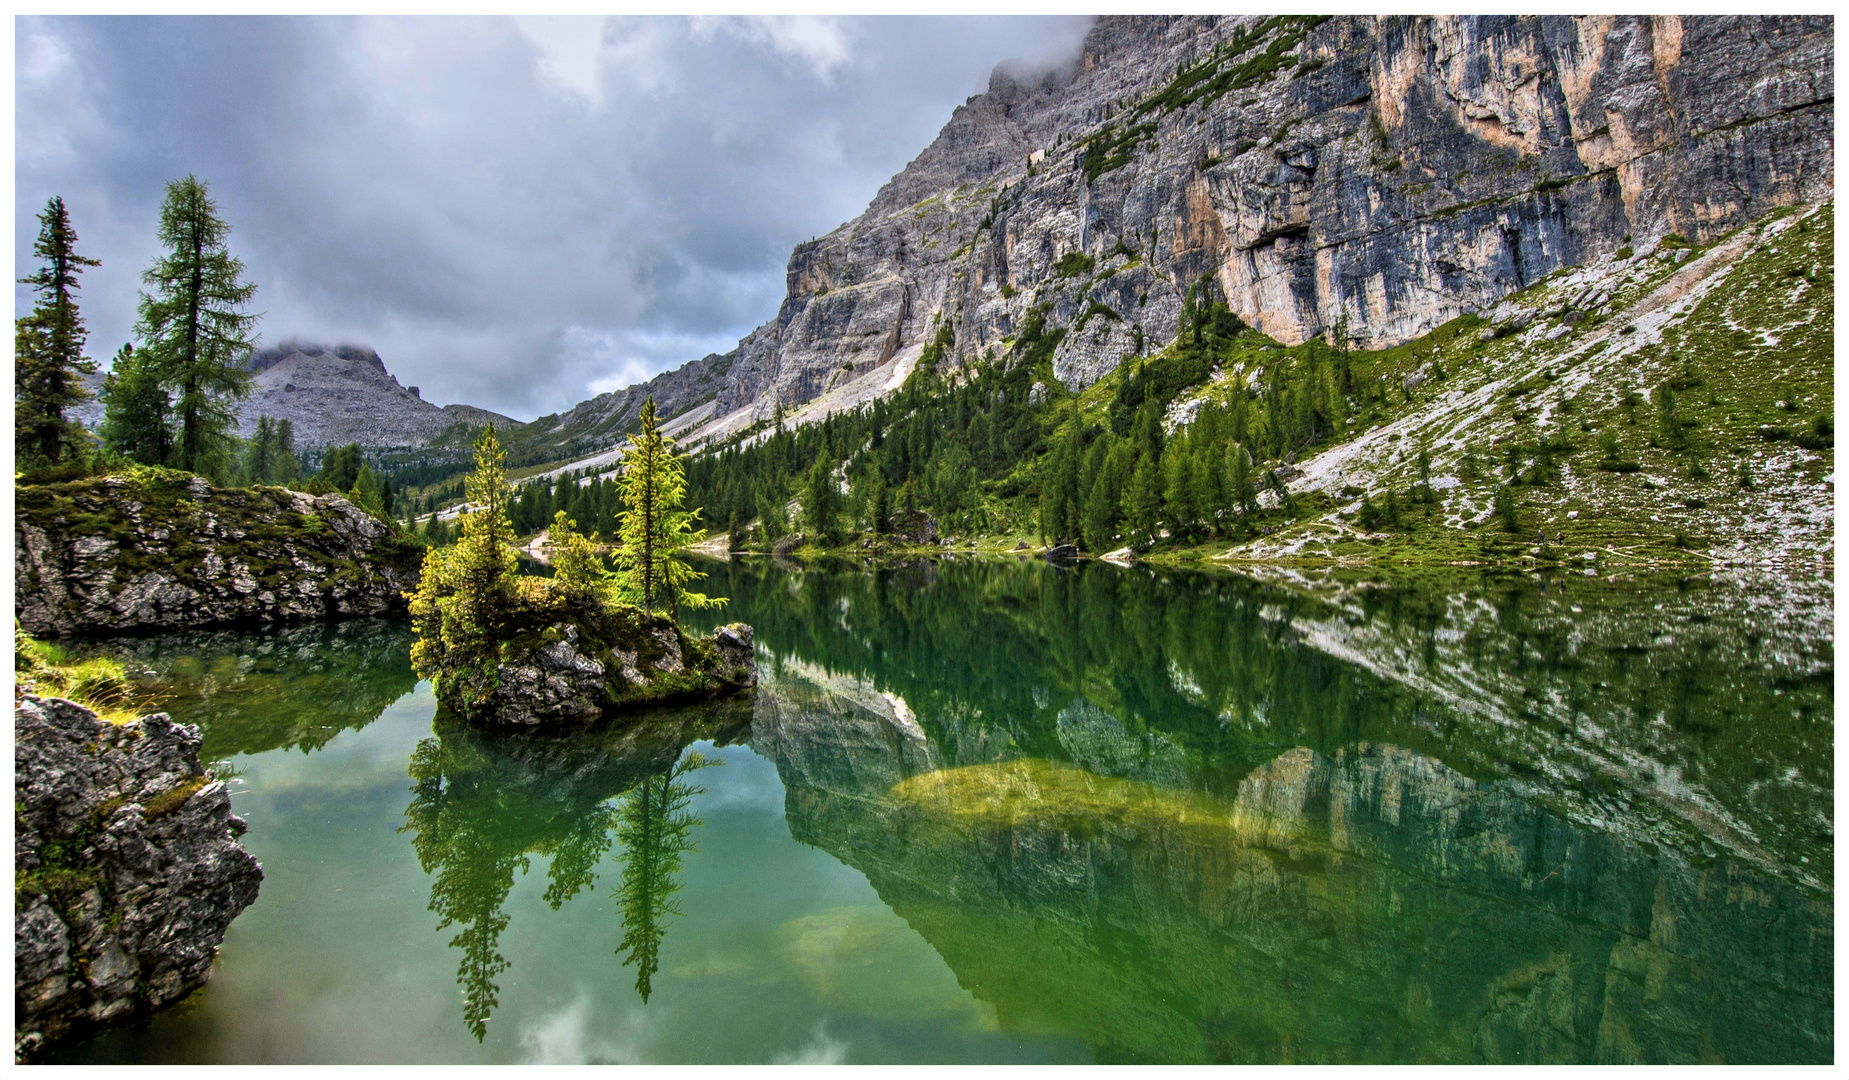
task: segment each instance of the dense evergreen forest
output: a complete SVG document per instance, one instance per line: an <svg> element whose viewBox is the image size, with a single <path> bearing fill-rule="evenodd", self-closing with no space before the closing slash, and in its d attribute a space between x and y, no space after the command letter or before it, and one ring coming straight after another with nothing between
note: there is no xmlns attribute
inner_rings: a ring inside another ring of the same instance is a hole
<svg viewBox="0 0 1849 1080"><path fill-rule="evenodd" d="M899 394L792 431L780 419L688 464L690 497L713 527L740 533L755 519L752 541L770 542L795 529L824 544L856 532L911 532L926 514L945 531L963 534L1032 530L1049 543L1070 543L1090 551L1253 533L1271 515L1293 516L1298 508L1275 470L1388 404L1385 382L1360 378L1356 357L1318 341L1288 349L1244 325L1203 281L1187 297L1181 335L1170 347L1148 358L1133 358L1096 387L1072 394L1052 374L1052 356L1066 330L1045 328L1045 311L1032 311L1006 353L949 370L950 329L944 324ZM1173 408L1181 395L1216 379L1199 407ZM1397 496L1385 507L1364 506L1365 515L1401 514ZM1260 492L1276 493L1261 510Z"/></svg>

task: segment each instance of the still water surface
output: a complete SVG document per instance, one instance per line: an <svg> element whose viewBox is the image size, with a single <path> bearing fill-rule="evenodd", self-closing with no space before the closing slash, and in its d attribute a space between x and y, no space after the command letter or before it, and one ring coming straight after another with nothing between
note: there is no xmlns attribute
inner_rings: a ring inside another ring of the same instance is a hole
<svg viewBox="0 0 1849 1080"><path fill-rule="evenodd" d="M1829 582L1549 580L1261 582L1231 575L998 562L928 563L886 571L742 560L709 565L725 616L757 627L763 685L752 697L562 734L488 734L452 722L410 672L402 624L364 623L112 642L150 675L175 718L201 725L266 875L258 901L232 924L209 986L180 1009L72 1052L71 1062L1830 1061L1833 1055L1832 629Z"/></svg>

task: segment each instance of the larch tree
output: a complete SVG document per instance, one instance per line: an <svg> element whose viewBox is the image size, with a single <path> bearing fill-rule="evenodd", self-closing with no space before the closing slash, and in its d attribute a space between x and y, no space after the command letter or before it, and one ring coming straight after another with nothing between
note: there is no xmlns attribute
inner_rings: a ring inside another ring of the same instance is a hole
<svg viewBox="0 0 1849 1080"><path fill-rule="evenodd" d="M513 529L507 515L512 493L505 478L504 456L492 426L486 427L474 445L475 467L465 487L472 510L461 517L461 535L452 549L432 548L426 554L418 589L408 596L416 639L412 649L413 667L420 677L438 679L438 698L467 712L468 705L492 692L495 667L518 601ZM463 686L444 685L446 670L463 672Z"/></svg>
<svg viewBox="0 0 1849 1080"><path fill-rule="evenodd" d="M91 399L79 376L95 372L96 364L82 355L87 335L74 294L79 287L78 274L99 261L76 254L76 235L61 197L52 197L38 217L41 229L32 251L43 263L35 273L18 280L33 287L39 298L31 312L16 321L15 374L16 455L18 465L57 466L82 448L85 437L79 425L65 417L65 409Z"/></svg>
<svg viewBox="0 0 1849 1080"><path fill-rule="evenodd" d="M168 184L157 236L168 252L143 274L142 282L152 290L141 294L137 332L164 384L172 390L178 430L173 463L179 468L202 473L224 466L234 418L229 402L248 393L247 357L257 343L251 331L258 316L243 309L257 289L242 280L243 266L225 247L229 226L219 219L204 182L190 175Z"/></svg>
<svg viewBox="0 0 1849 1080"><path fill-rule="evenodd" d="M686 590L685 585L706 577L676 557L678 551L705 538L693 524L700 511L683 509L686 487L683 461L674 451L673 441L660 433L656 406L651 395L641 409L641 428L622 459L620 491L624 507L619 526L620 549L616 556L621 591L626 599L650 611L664 609L673 619L678 605L700 608L720 606L725 600Z"/></svg>

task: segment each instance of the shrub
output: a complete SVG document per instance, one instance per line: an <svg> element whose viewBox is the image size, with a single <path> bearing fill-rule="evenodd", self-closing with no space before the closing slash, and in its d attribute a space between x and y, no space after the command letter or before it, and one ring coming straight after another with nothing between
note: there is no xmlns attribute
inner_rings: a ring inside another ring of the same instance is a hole
<svg viewBox="0 0 1849 1080"><path fill-rule="evenodd" d="M1061 257L1054 265L1053 269L1056 276L1063 278L1079 276L1090 273L1095 265L1095 259L1090 255L1074 250Z"/></svg>

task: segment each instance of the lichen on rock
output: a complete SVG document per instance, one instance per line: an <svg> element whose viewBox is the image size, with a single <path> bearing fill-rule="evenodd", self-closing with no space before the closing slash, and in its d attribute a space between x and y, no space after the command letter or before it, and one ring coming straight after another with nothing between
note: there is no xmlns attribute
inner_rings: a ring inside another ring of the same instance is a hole
<svg viewBox="0 0 1849 1080"><path fill-rule="evenodd" d="M15 709L16 1060L36 1060L101 1028L132 1020L183 999L205 981L229 922L255 900L264 874L254 858L233 840L246 826L232 814L227 788L199 765L200 732L157 713L117 726L69 700L24 695Z"/></svg>
<svg viewBox="0 0 1849 1080"><path fill-rule="evenodd" d="M45 635L174 629L243 622L288 622L402 612L404 589L415 583L421 547L337 494L315 496L278 487L217 489L201 478L163 469L142 469L132 476L106 476L72 482L21 487L17 493L15 588L18 619L29 632Z"/></svg>
<svg viewBox="0 0 1849 1080"><path fill-rule="evenodd" d="M708 638L688 638L670 618L625 605L611 605L591 611L533 610L527 625L504 642L492 665L439 664L434 679L439 702L463 718L499 725L526 726L590 719L609 713L727 693L756 685L752 627L737 622L720 627Z"/></svg>

